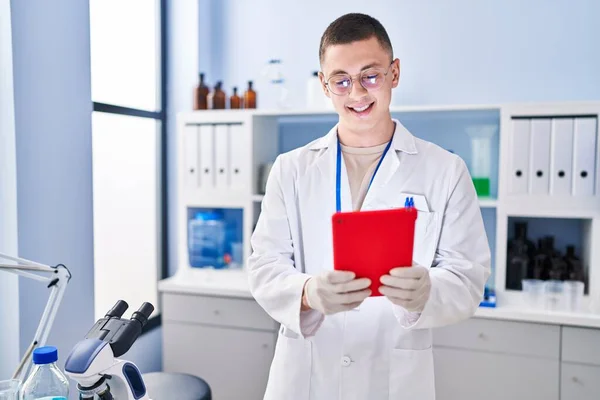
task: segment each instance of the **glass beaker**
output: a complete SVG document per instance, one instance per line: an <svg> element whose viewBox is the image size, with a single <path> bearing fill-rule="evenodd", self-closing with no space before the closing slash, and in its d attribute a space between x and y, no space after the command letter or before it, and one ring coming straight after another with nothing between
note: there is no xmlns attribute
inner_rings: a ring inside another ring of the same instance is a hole
<svg viewBox="0 0 600 400"><path fill-rule="evenodd" d="M576 312L580 312L582 307L582 302L584 291L585 286L583 282L571 280L565 280L564 285L565 305L566 311Z"/></svg>
<svg viewBox="0 0 600 400"><path fill-rule="evenodd" d="M564 311L565 307L564 296L564 291L565 289L564 282L559 280L549 280L544 283L545 288L546 310L553 311Z"/></svg>
<svg viewBox="0 0 600 400"><path fill-rule="evenodd" d="M536 279L522 279L522 290L525 296L525 300L528 306L535 309L542 309L544 306L543 299L544 301L544 281Z"/></svg>
<svg viewBox="0 0 600 400"><path fill-rule="evenodd" d="M0 381L0 400L19 400L19 393L21 382L15 379Z"/></svg>
<svg viewBox="0 0 600 400"><path fill-rule="evenodd" d="M263 69L262 74L265 79L267 84L262 94L263 102L267 108L273 107L281 109L289 108L290 106L288 100L288 90L286 86L285 78L283 72L283 62L279 59L270 59Z"/></svg>
<svg viewBox="0 0 600 400"><path fill-rule="evenodd" d="M492 137L497 133L498 127L495 125L478 125L467 128L467 133L471 140L471 162L470 171L478 197L490 197L491 157Z"/></svg>

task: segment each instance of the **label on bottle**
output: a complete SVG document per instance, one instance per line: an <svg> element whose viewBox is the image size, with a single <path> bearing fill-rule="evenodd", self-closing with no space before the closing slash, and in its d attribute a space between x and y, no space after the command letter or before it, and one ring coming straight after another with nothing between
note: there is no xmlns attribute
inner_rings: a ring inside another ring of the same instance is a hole
<svg viewBox="0 0 600 400"><path fill-rule="evenodd" d="M67 398L62 396L46 396L44 397L39 397L34 400L67 400Z"/></svg>

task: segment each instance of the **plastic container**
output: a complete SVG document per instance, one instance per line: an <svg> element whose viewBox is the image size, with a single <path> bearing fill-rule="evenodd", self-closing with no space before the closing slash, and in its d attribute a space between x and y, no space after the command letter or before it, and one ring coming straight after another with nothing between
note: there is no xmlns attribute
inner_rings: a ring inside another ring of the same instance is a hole
<svg viewBox="0 0 600 400"><path fill-rule="evenodd" d="M34 369L24 384L22 390L22 400L67 400L69 391L69 384L67 378L56 365L58 358L58 352L56 348L52 346L44 346L34 350L33 355Z"/></svg>
<svg viewBox="0 0 600 400"><path fill-rule="evenodd" d="M217 268L224 268L226 265L226 224L222 213L214 211L197 212L194 219L191 219L188 224L188 242L189 262L192 267L197 268L206 268L210 267Z"/></svg>
<svg viewBox="0 0 600 400"><path fill-rule="evenodd" d="M569 280L564 282L564 296L565 310L572 312L578 312L582 311L582 301L584 293L584 283L580 281Z"/></svg>
<svg viewBox="0 0 600 400"><path fill-rule="evenodd" d="M283 62L279 59L270 59L263 69L262 74L264 78L265 82L263 93L263 103L266 108L286 109L290 107L288 96L288 90L283 71Z"/></svg>
<svg viewBox="0 0 600 400"><path fill-rule="evenodd" d="M20 380L13 379L11 380L0 381L0 400L19 400L19 392L21 384Z"/></svg>
<svg viewBox="0 0 600 400"><path fill-rule="evenodd" d="M565 286L563 281L555 280L549 280L544 283L545 293L545 298L546 310L551 311L565 311L564 292Z"/></svg>
<svg viewBox="0 0 600 400"><path fill-rule="evenodd" d="M243 243L241 242L234 242L232 243L231 244L231 248L232 262L234 266L238 268L242 268L244 263L243 256Z"/></svg>
<svg viewBox="0 0 600 400"><path fill-rule="evenodd" d="M526 304L530 307L536 309L540 309L544 308L544 281L536 279L522 279L522 292L524 293L525 297Z"/></svg>
<svg viewBox="0 0 600 400"><path fill-rule="evenodd" d="M310 109L321 110L325 109L330 110L334 110L333 105L331 101L325 94L317 71L313 71L312 75L307 81L307 108Z"/></svg>
<svg viewBox="0 0 600 400"><path fill-rule="evenodd" d="M493 125L481 125L468 128L467 132L471 140L471 166L470 171L478 197L489 197L491 192L490 184L491 170L491 140L497 131L497 126Z"/></svg>

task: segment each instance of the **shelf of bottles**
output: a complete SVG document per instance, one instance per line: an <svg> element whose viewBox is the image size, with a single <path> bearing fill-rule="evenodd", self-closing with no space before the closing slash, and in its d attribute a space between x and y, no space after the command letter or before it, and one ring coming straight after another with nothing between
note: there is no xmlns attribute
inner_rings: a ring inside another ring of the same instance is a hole
<svg viewBox="0 0 600 400"><path fill-rule="evenodd" d="M558 311L580 311L582 298L589 290L590 258L590 249L586 243L592 220L569 218L540 218L508 217L509 238L507 245L505 288L511 291L522 291L525 296L526 305L535 308ZM565 303L566 297L572 298Z"/></svg>

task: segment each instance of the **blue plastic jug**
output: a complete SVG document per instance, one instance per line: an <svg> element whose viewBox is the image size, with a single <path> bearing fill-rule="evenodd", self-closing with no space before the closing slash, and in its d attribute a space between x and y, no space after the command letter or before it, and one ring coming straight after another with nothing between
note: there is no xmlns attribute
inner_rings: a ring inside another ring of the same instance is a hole
<svg viewBox="0 0 600 400"><path fill-rule="evenodd" d="M214 211L198 212L193 219L188 222L188 248L190 265L195 268L205 268L209 267L222 268L226 266L225 258L226 250L226 224L222 213Z"/></svg>

